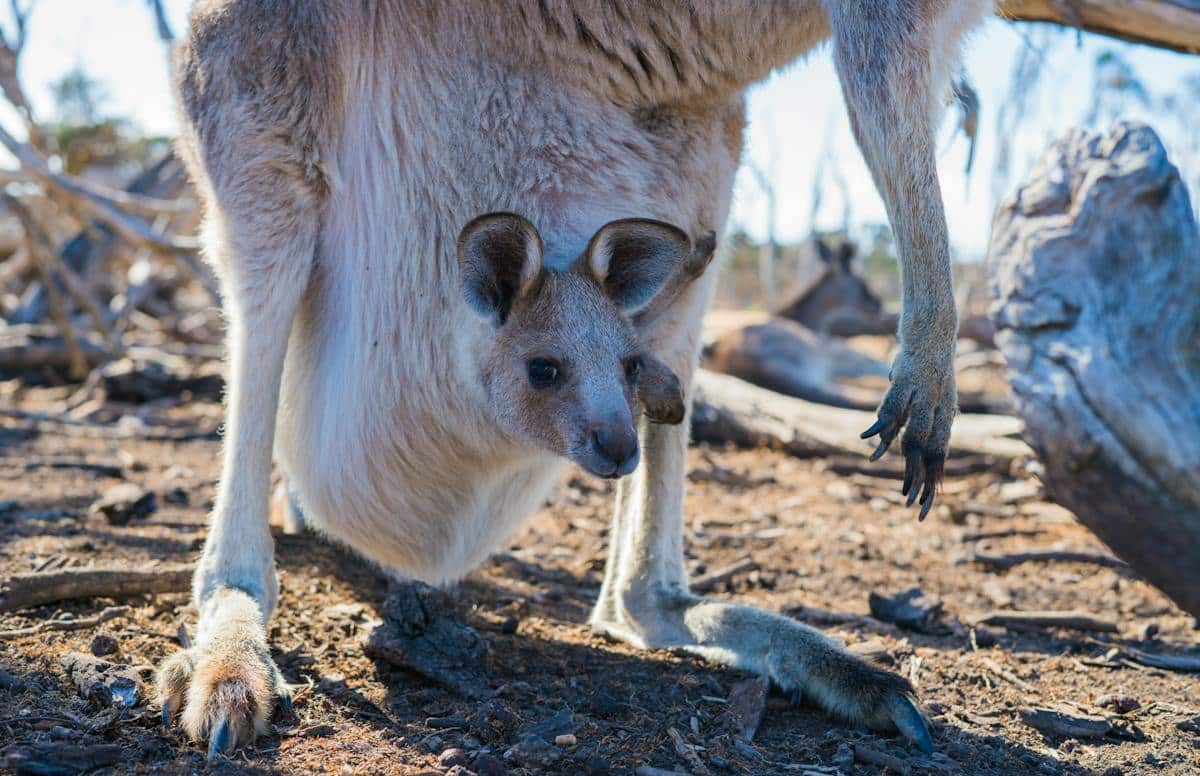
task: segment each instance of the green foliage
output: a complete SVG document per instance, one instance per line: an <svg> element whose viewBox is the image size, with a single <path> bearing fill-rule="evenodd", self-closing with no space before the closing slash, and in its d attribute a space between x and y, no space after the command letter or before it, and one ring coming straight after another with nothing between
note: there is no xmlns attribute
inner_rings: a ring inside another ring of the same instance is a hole
<svg viewBox="0 0 1200 776"><path fill-rule="evenodd" d="M131 121L123 117L112 115L105 106L111 97L103 84L79 68L75 68L50 86L55 102L54 119L45 126L49 149L58 156L65 171L76 175L93 166L111 167L143 162L153 155L159 154L169 142L167 138L143 136Z"/></svg>

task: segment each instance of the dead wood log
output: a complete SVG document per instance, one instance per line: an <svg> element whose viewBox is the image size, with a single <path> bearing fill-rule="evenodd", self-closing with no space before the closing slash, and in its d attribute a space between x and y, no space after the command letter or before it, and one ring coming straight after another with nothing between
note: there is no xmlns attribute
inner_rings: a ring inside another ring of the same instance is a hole
<svg viewBox="0 0 1200 776"><path fill-rule="evenodd" d="M1200 0L1065 0L1002 0L998 9L1001 16L1015 20L1053 23L1119 39L1187 53L1200 53Z"/></svg>
<svg viewBox="0 0 1200 776"><path fill-rule="evenodd" d="M1112 621L1098 618L1084 612L1064 611L999 611L989 613L978 619L977 624L1005 627L1051 627L1075 630L1118 633L1118 626Z"/></svg>
<svg viewBox="0 0 1200 776"><path fill-rule="evenodd" d="M145 568L75 568L44 572L23 573L14 575L0 586L0 612L38 606L70 599L101 597L123 597L150 594L184 592L190 588L194 567L189 564L174 564Z"/></svg>
<svg viewBox="0 0 1200 776"><path fill-rule="evenodd" d="M975 563L999 570L1007 570L1019 565L1030 562L1065 562L1097 565L1124 570L1131 568L1125 562L1109 555L1088 552L1047 550L995 555L980 553L975 553L961 559L957 564L968 564Z"/></svg>
<svg viewBox="0 0 1200 776"><path fill-rule="evenodd" d="M1200 616L1200 433L1200 235L1186 189L1155 133L1143 124L1120 123L1105 137L1077 131L1051 146L1028 182L1002 205L996 216L988 259L998 343L1008 362L1018 410L1025 421L1025 437L1044 463L1043 480L1052 499L1070 510L1117 554L1184 609Z"/></svg>
<svg viewBox="0 0 1200 776"><path fill-rule="evenodd" d="M699 369L693 387L692 434L697 441L733 444L746 447L761 446L775 448L800 457L848 455L864 458L871 452L871 446L861 440L860 433L874 422L874 413L828 406L782 395L752 385L734 377ZM975 454L1009 460L1030 454L1028 447L1018 439L1022 425L1019 419L1005 416L961 415L955 420L950 445L950 455Z"/></svg>

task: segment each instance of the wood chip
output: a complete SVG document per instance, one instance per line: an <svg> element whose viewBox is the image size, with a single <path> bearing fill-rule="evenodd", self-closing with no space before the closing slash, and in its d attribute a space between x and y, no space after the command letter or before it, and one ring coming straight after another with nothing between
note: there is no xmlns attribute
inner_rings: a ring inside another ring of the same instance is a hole
<svg viewBox="0 0 1200 776"><path fill-rule="evenodd" d="M688 765L694 776L711 776L711 772L697 753L695 747L687 742L679 732L673 727L669 727L668 732L676 752Z"/></svg>

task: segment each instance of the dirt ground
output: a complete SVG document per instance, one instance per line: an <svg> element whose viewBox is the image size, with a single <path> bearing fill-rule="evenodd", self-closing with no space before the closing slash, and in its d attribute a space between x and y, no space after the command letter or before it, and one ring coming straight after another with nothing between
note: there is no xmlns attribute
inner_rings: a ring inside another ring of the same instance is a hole
<svg viewBox="0 0 1200 776"><path fill-rule="evenodd" d="M727 711L731 689L747 676L685 655L637 650L591 633L585 621L600 584L607 542L610 486L575 472L503 552L470 576L455 592L459 613L488 646L482 663L493 700L465 699L403 669L365 656L361 644L381 617L388 583L373 567L314 535L275 535L282 596L270 633L277 663L297 691L294 711L276 713L271 736L209 767L219 773L454 773L456 747L470 771L524 773L652 773L646 767L699 774L880 773L885 767L860 760L897 757L888 771L995 774L1200 773L1200 683L1197 675L1150 668L1125 659L1129 649L1200 655L1200 635L1192 619L1124 569L1069 562L1028 562L1002 572L963 559L973 554L1053 549L1105 551L1066 511L1042 501L1036 481L1023 470L950 477L936 512L922 525L898 501L898 481L762 450L736 450L693 448L688 501L688 559L697 578L747 558L753 561L712 593L809 621L912 679L934 723L936 755L924 758L897 738L850 727L810 707L773 696L751 745L737 739ZM184 441L98 438L88 429L0 418L0 580L40 567L189 562L201 548L218 470L217 403L168 401L136 408L98 407L92 419L162 432L197 432ZM196 622L186 592L110 600L74 600L0 616L0 747L7 768L16 768L22 753L117 745L120 757L104 772L188 773L206 770L204 750L162 725L152 692L152 668L178 648L177 628ZM116 641L108 660L132 667L143 679L138 702L130 709L105 708L81 697L62 668L61 655L104 647L102 635ZM1081 610L1118 624L1118 634L1048 628L971 628L985 611L996 610ZM893 595L914 587L943 604L942 616L913 631L868 616L870 594ZM125 480L156 492L158 509L150 516L115 526L88 508L103 492ZM1043 734L1023 721L1019 708L1053 706L1110 723L1106 736ZM14 636L8 631L91 616L119 603L131 608L97 627ZM68 389L6 386L0 404L50 409ZM539 753L505 753L539 722L551 742L564 731L574 735Z"/></svg>

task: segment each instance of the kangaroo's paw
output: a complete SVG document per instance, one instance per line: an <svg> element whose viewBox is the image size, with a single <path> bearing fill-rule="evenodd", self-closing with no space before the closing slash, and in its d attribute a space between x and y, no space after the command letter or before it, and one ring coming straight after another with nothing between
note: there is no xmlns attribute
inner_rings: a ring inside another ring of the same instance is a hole
<svg viewBox="0 0 1200 776"><path fill-rule="evenodd" d="M931 509L936 489L942 477L950 439L951 427L957 408L957 396L952 366L953 349L944 357L901 351L892 367L892 383L880 406L876 422L861 434L864 439L877 435L880 441L870 460L876 460L884 454L903 428L901 451L905 459L905 474L901 490L910 506L919 499L919 519L923 520Z"/></svg>
<svg viewBox="0 0 1200 776"><path fill-rule="evenodd" d="M232 751L268 731L268 722L277 701L285 708L290 708L290 692L270 654L258 604L244 592L226 589L216 592L205 607L206 618L195 646L170 656L158 670L157 693L164 724L169 725L182 708L180 720L185 733L194 741L207 741L209 759Z"/></svg>

